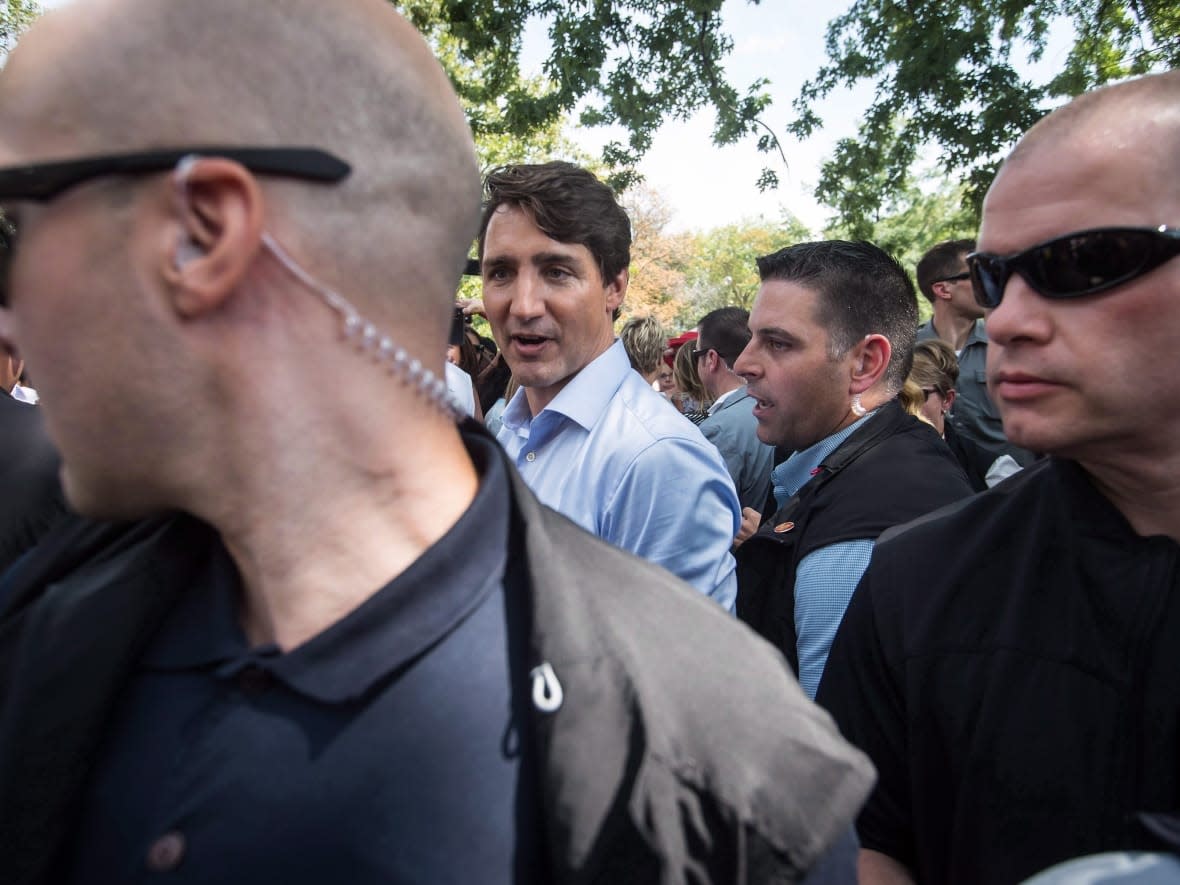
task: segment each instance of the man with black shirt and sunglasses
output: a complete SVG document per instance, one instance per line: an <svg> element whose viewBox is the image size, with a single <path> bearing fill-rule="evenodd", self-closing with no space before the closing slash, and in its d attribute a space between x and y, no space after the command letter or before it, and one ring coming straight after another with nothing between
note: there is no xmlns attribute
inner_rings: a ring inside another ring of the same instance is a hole
<svg viewBox="0 0 1180 885"><path fill-rule="evenodd" d="M751 869L773 881L796 879L846 826L872 779L864 758L839 738L829 717L804 699L777 653L672 575L605 545L537 502L494 440L471 421L461 425L440 376L456 286L478 226L480 183L474 147L456 95L420 35L383 0L248 2L237 0L95 0L48 13L26 34L0 74L0 204L6 214L0 341L16 341L37 379L48 430L61 452L65 493L80 513L126 523L74 522L51 533L0 578L0 881L7 885L174 880L197 882L397 882L732 881Z"/></svg>
<svg viewBox="0 0 1180 885"><path fill-rule="evenodd" d="M1030 463L1034 456L1010 444L1004 433L999 413L986 388L986 365L988 341L984 320L984 309L975 298L966 259L975 248L975 242L969 238L941 242L926 252L915 267L919 289L932 306L932 318L918 327L917 342L938 337L955 350L960 369L956 401L950 416L956 433L983 447L995 459L1007 453L1023 464Z"/></svg>
<svg viewBox="0 0 1180 885"><path fill-rule="evenodd" d="M1051 456L999 487L882 538L833 646L818 699L834 713L845 735L871 754L881 780L858 821L862 883L1011 883L1067 858L1099 852L1163 847L1179 831L1170 815L1180 808L1180 699L1174 686L1180 658L1180 389L1174 354L1180 335L1180 112L1180 71L1131 81L1084 95L1035 125L1005 161L986 198L977 251L967 258L976 297L989 312L988 379L1010 440Z"/></svg>

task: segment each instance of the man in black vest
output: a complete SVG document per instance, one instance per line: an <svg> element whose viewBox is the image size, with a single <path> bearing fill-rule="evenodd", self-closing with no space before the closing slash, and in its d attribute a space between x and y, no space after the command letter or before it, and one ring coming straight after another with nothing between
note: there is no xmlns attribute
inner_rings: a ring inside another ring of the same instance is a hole
<svg viewBox="0 0 1180 885"><path fill-rule="evenodd" d="M896 398L910 367L918 313L913 288L900 265L880 249L866 242L830 241L798 244L757 260L762 284L749 320L753 338L733 366L747 381L761 440L793 451L773 472L780 509L739 551L738 615L779 647L796 668L805 691L814 698L835 631L881 531L971 494L967 479L934 429L903 411Z"/></svg>

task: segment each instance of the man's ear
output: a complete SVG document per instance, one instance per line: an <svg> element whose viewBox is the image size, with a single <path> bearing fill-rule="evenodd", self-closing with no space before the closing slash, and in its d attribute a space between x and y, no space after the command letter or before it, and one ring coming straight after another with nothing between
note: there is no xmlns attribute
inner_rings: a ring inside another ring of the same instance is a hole
<svg viewBox="0 0 1180 885"><path fill-rule="evenodd" d="M619 308L623 301L629 282L629 269L623 269L619 274L606 285L606 301L608 310L612 312Z"/></svg>
<svg viewBox="0 0 1180 885"><path fill-rule="evenodd" d="M852 353L850 387L850 393L855 394L864 393L878 383L884 375L891 359L892 351L890 341L883 335L874 333L864 337L853 349Z"/></svg>
<svg viewBox="0 0 1180 885"><path fill-rule="evenodd" d="M160 271L169 283L174 308L179 315L192 317L217 308L237 288L253 262L261 245L264 211L261 189L253 175L238 163L222 158L196 158L186 167L174 173L173 211L176 223L168 225L160 256Z"/></svg>
<svg viewBox="0 0 1180 885"><path fill-rule="evenodd" d="M952 299L953 295L950 283L943 281L932 283L931 290L936 300L941 300L948 301Z"/></svg>

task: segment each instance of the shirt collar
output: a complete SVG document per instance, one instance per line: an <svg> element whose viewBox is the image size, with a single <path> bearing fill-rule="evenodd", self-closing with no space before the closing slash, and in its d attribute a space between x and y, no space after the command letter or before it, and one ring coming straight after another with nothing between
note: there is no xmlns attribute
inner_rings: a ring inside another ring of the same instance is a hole
<svg viewBox="0 0 1180 885"><path fill-rule="evenodd" d="M981 319L977 319L974 323L971 331L965 343L964 347L976 343L988 343L988 338L986 332L985 320Z"/></svg>
<svg viewBox="0 0 1180 885"><path fill-rule="evenodd" d="M232 561L224 549L197 575L153 641L140 664L150 670L185 670L214 668L218 678L231 678L248 666L258 666L292 689L322 703L345 703L363 695L380 680L413 660L460 624L502 580L506 559L509 512L509 492L506 471L493 448L498 444L481 433L463 435L482 480L474 501L456 524L409 567L345 617L299 647L283 654L273 645L250 648L238 621L239 580Z"/></svg>
<svg viewBox="0 0 1180 885"><path fill-rule="evenodd" d="M729 401L735 402L741 399L745 392L745 384L725 392L718 396L708 408L708 414L711 415L722 408L723 404ZM732 396L737 393L737 396Z"/></svg>
<svg viewBox="0 0 1180 885"><path fill-rule="evenodd" d="M537 416L531 415L523 387L518 391L505 409L502 418L502 425L515 432L527 431L531 424L547 413L553 413L568 418L586 429L593 428L607 409L616 392L632 369L621 340L616 339L609 348L576 373L565 386Z"/></svg>
<svg viewBox="0 0 1180 885"><path fill-rule="evenodd" d="M848 426L817 442L804 450L794 452L773 471L774 486L785 489L787 497L792 496L814 476L822 462L854 432L879 411L875 409Z"/></svg>

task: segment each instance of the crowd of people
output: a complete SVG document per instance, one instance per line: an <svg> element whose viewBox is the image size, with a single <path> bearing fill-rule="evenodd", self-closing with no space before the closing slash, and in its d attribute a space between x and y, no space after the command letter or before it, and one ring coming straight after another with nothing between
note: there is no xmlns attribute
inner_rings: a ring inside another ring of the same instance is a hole
<svg viewBox="0 0 1180 885"><path fill-rule="evenodd" d="M1180 620L1179 387L1166 354L1180 323L1180 195L1174 182L1180 72L1141 77L1083 95L1035 124L1006 159L986 197L978 239L933 243L912 272L871 242L791 242L756 260L760 283L750 310L721 307L676 336L651 317L626 315L631 222L606 183L571 162L512 164L481 174L461 106L425 41L387 1L91 0L45 14L0 71L0 576L0 883L107 883L168 877L193 882L1017 883L1180 881L1180 698L1169 685ZM479 275L483 299L455 303L462 273Z"/></svg>

